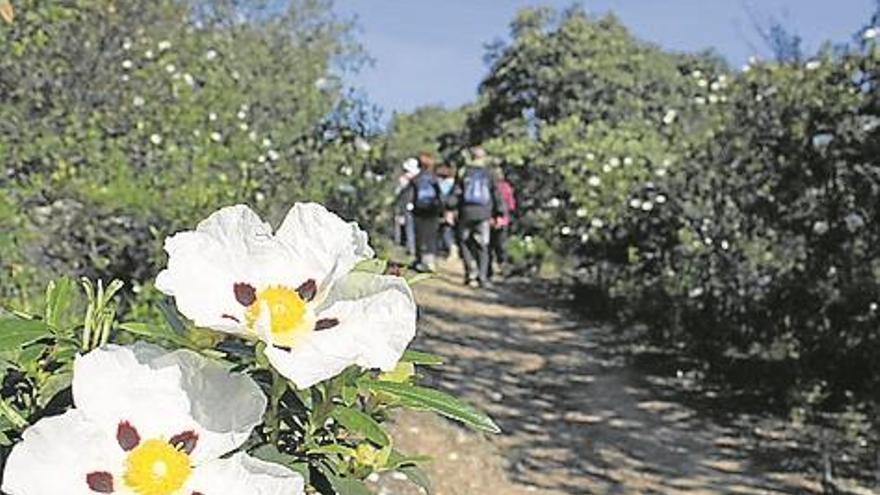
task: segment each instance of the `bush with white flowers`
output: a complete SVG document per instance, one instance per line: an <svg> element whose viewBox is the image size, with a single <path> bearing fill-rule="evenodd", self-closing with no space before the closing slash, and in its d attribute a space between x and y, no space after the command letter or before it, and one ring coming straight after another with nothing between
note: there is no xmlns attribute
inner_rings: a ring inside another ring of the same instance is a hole
<svg viewBox="0 0 880 495"><path fill-rule="evenodd" d="M428 490L427 477L419 470L419 454L399 452L382 423L398 408L433 411L482 431L499 431L490 418L445 393L418 385L417 366L440 366L442 357L406 350L416 334L417 310L407 279L386 272L386 262L376 259L365 232L316 203L296 203L275 231L244 204L221 208L191 230L176 233L165 240L168 262L155 283L173 305L159 300L165 323L118 322L116 296L122 284L82 281L82 293L68 277L49 284L43 314L0 314L0 361L4 386L0 394L0 452L4 460L2 490L9 495L27 495L116 493L139 495L361 494L369 493L363 481L372 473L395 470Z"/></svg>

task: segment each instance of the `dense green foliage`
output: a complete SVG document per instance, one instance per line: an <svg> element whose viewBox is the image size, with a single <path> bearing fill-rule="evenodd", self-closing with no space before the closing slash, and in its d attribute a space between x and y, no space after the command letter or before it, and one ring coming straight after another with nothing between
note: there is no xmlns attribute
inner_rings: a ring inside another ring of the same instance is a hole
<svg viewBox="0 0 880 495"><path fill-rule="evenodd" d="M169 0L122 2L19 2L14 24L0 26L0 155L4 172L0 175L0 296L6 304L33 309L39 289L52 275L63 274L122 280L137 291L155 274L164 235L187 226L219 206L239 202L253 204L275 222L293 201L320 200L349 218L372 219L370 196L362 191L376 181L366 166L375 158L363 138L375 124L371 112L343 88L339 77L362 62L360 47L350 39L348 24L338 20L324 0L300 0L263 7L263 2L209 2Z"/></svg>
<svg viewBox="0 0 880 495"><path fill-rule="evenodd" d="M876 160L880 119L876 88L880 51L870 33L855 47L824 50L810 61L755 62L743 72L733 72L713 54L692 55L671 53L633 38L613 16L593 18L576 8L560 14L541 9L523 11L512 25L512 41L490 51L491 71L482 83L479 107L471 113L463 140L482 144L506 163L519 189L522 206L517 247L547 243L568 264L586 304L597 310L615 307L649 325L657 341L680 346L720 368L735 362L751 362L750 380L781 382L790 390L821 390L821 398L841 398L850 390L866 396L876 389L880 340L877 335L880 268L878 264L880 173Z"/></svg>

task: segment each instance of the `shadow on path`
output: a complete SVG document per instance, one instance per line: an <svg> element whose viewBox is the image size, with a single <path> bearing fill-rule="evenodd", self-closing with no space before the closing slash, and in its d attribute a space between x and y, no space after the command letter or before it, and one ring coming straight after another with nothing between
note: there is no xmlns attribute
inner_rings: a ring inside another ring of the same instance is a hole
<svg viewBox="0 0 880 495"><path fill-rule="evenodd" d="M457 272L445 271L438 277L416 287L421 311L420 334L413 348L445 355L448 361L441 371L427 376L432 385L468 399L491 414L505 432L492 440L504 454L511 479L540 493L599 494L638 493L819 493L819 485L795 473L774 472L758 461L761 455L738 436L734 427L721 425L663 383L670 378L647 375L632 366L614 343L619 337L613 329L589 325L543 299L534 288L506 285L487 293L462 286Z"/></svg>

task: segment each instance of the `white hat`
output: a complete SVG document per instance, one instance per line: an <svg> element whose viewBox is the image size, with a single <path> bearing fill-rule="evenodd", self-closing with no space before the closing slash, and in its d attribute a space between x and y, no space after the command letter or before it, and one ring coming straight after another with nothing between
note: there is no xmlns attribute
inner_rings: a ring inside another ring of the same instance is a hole
<svg viewBox="0 0 880 495"><path fill-rule="evenodd" d="M405 171L411 174L417 174L419 171L419 164L417 159L413 158L408 158L403 162L402 167Z"/></svg>

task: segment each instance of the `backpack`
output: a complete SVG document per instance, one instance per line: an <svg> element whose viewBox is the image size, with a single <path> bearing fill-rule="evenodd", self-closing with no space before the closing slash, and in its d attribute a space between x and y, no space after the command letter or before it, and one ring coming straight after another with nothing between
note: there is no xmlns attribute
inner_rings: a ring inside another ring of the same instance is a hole
<svg viewBox="0 0 880 495"><path fill-rule="evenodd" d="M428 173L420 173L414 180L415 195L414 208L418 211L429 211L439 209L441 202L438 185L434 176Z"/></svg>
<svg viewBox="0 0 880 495"><path fill-rule="evenodd" d="M484 168L472 168L466 175L464 179L463 198L465 204L470 205L488 206L492 203L491 184L491 177L488 171Z"/></svg>

